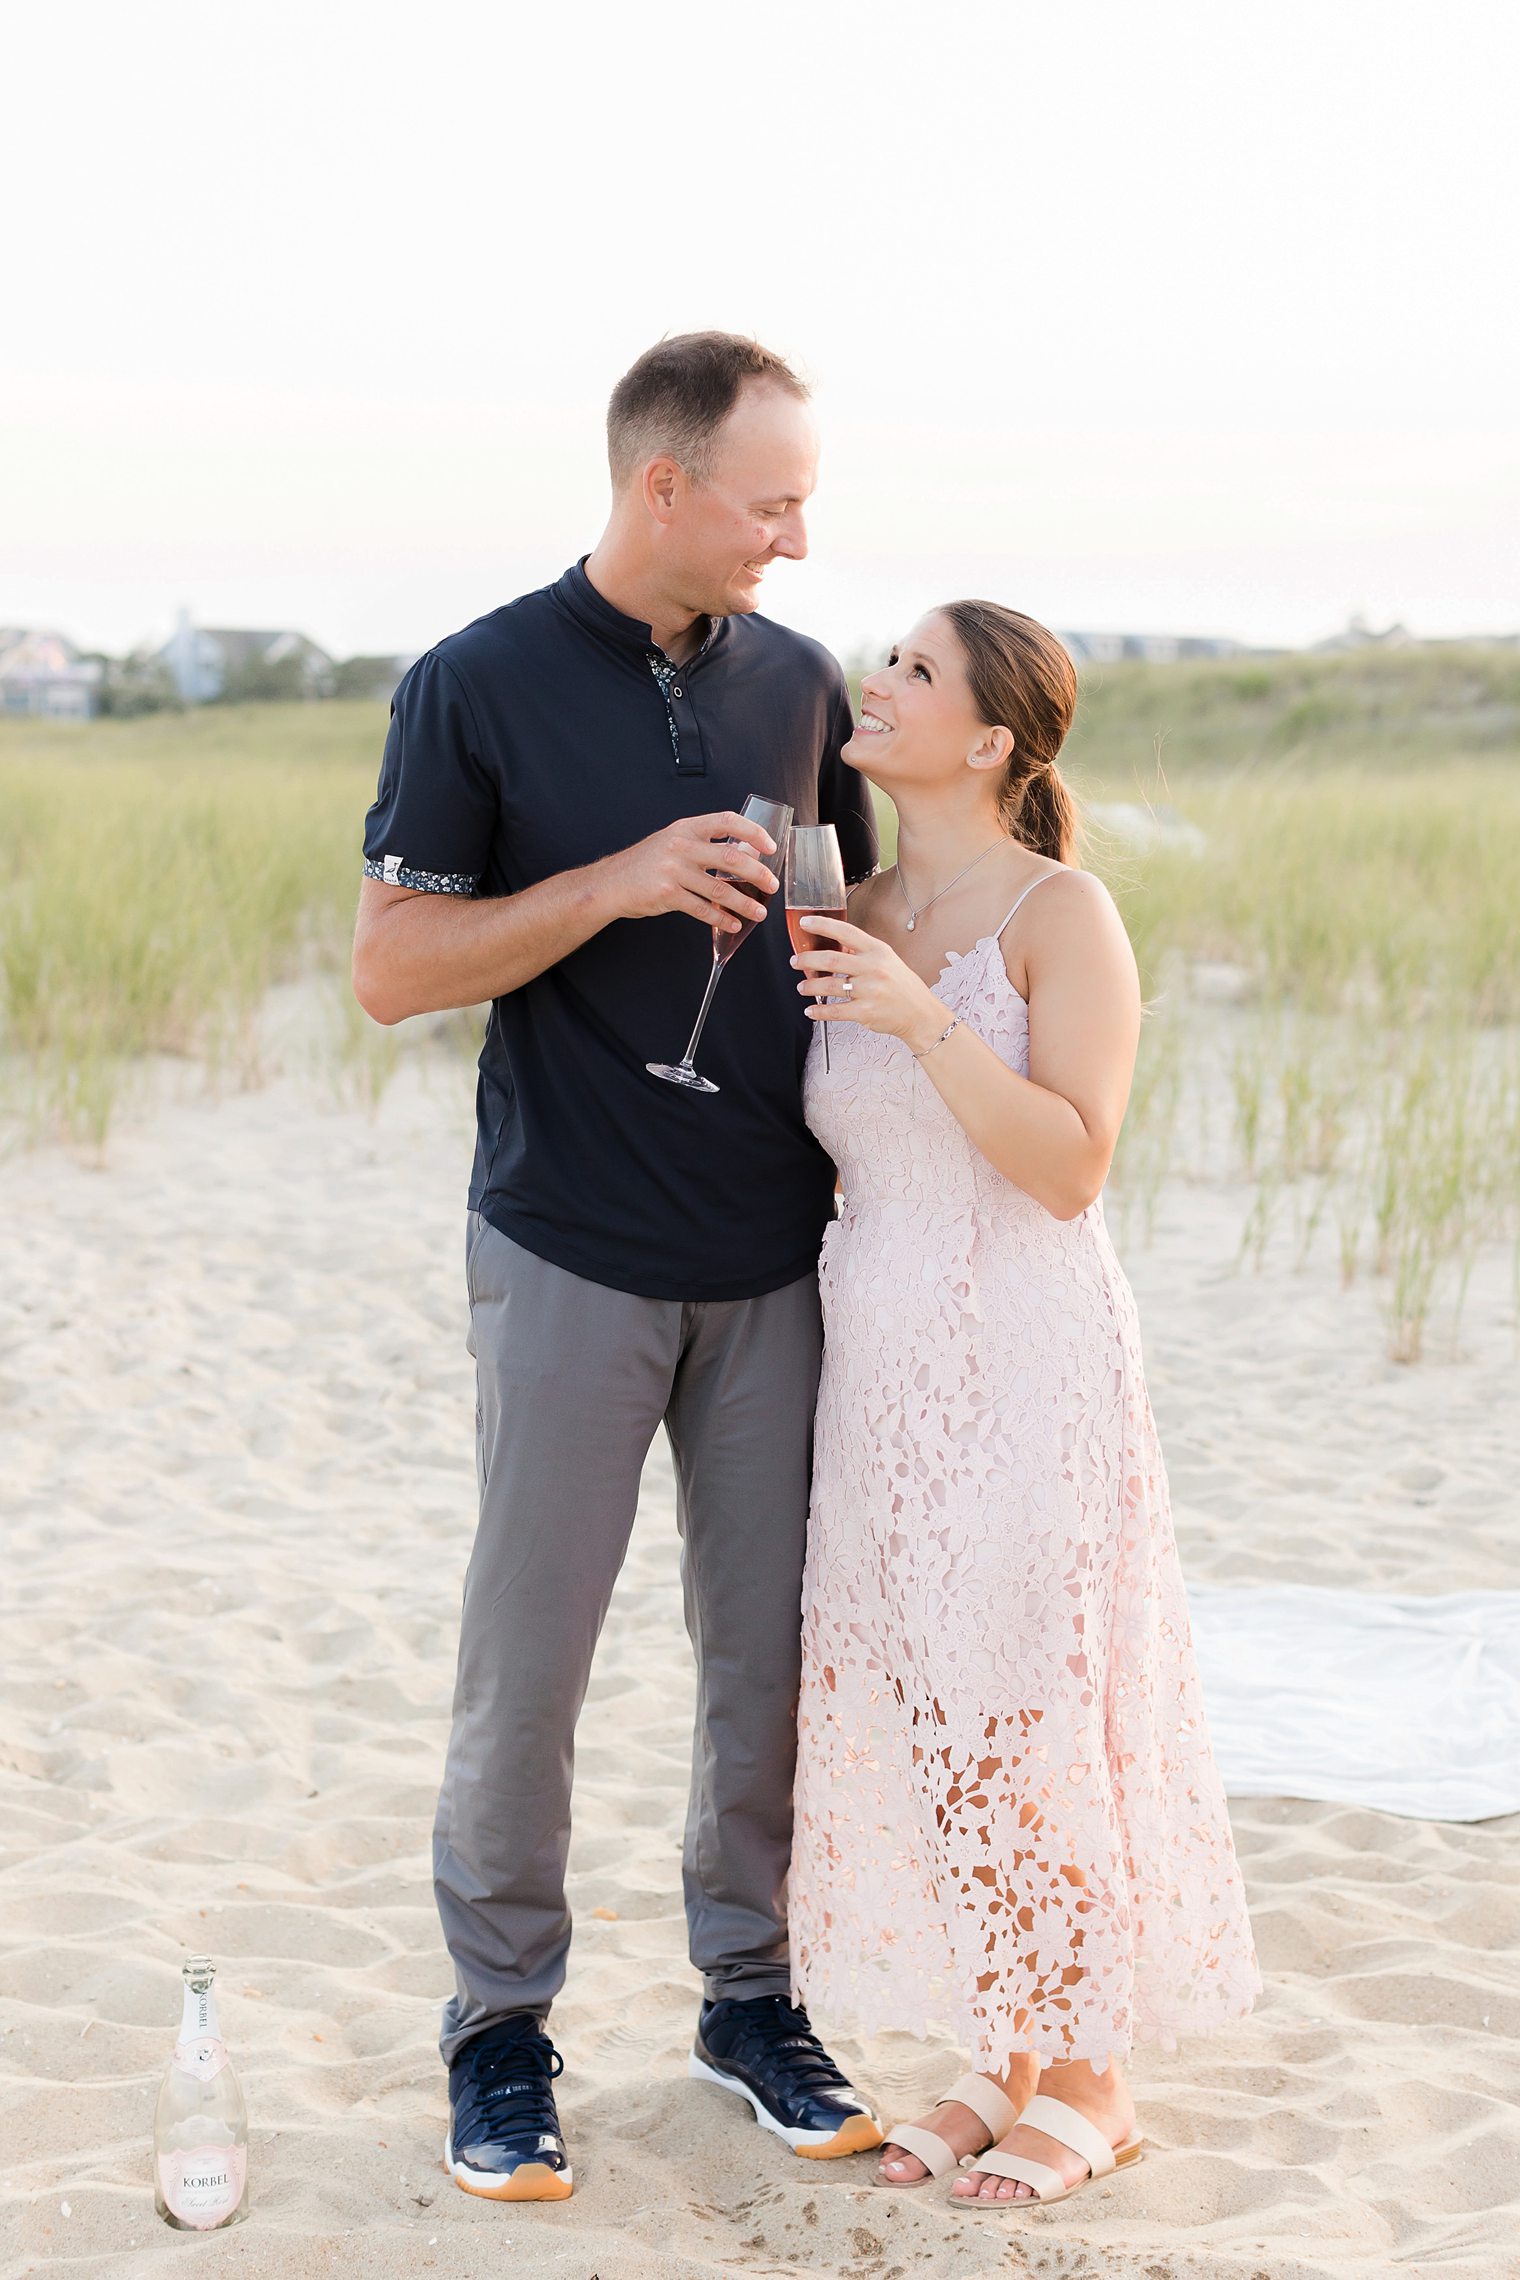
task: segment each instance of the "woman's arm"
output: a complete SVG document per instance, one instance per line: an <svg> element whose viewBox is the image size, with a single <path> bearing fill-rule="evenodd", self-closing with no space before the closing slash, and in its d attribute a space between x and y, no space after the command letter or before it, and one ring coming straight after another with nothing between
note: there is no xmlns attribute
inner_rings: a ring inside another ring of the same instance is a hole
<svg viewBox="0 0 1520 2280"><path fill-rule="evenodd" d="M813 1020L850 1020L902 1039L922 1060L922 1068L974 1144L1001 1174L1062 1220L1075 1218L1096 1199L1106 1178L1128 1098L1139 1034L1140 994L1134 959L1121 921L1106 890L1089 874L1071 871L1042 895L1026 921L1031 1076L1021 1077L963 1022L937 1044L951 1017L947 1007L888 946L854 927L823 919L807 919L808 929L843 946L801 955L804 995L827 994L831 975L850 975L852 998L808 1007Z"/></svg>

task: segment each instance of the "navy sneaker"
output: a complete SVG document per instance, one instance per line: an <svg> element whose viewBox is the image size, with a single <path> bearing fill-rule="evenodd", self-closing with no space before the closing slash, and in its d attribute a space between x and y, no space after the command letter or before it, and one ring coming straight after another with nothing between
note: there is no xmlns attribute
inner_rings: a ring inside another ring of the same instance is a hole
<svg viewBox="0 0 1520 2280"><path fill-rule="evenodd" d="M444 2149L444 2164L458 2186L470 2193L499 2200L562 2200L572 2195L572 2171L560 2129L552 2085L564 2064L535 2015L519 2012L471 2037L449 2067L451 2122Z"/></svg>
<svg viewBox="0 0 1520 2280"><path fill-rule="evenodd" d="M746 2000L727 1998L702 2006L689 2075L731 2090L748 2100L760 2125L786 2141L797 2155L824 2160L871 2149L883 2143L883 2125L828 2056L812 2030L806 2011L780 1995Z"/></svg>

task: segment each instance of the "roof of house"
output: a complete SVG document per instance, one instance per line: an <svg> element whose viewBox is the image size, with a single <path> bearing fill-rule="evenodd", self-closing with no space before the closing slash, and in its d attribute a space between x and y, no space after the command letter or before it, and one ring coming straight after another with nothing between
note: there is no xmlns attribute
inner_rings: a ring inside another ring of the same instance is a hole
<svg viewBox="0 0 1520 2280"><path fill-rule="evenodd" d="M62 634L50 629L4 628L0 630L0 680L68 678L78 680L96 680L99 676L99 666L82 659L75 645Z"/></svg>
<svg viewBox="0 0 1520 2280"><path fill-rule="evenodd" d="M193 628L197 637L211 640L217 644L225 663L233 669L256 658L267 663L276 663L291 655L331 662L329 654L307 636L292 629L261 630L206 627Z"/></svg>

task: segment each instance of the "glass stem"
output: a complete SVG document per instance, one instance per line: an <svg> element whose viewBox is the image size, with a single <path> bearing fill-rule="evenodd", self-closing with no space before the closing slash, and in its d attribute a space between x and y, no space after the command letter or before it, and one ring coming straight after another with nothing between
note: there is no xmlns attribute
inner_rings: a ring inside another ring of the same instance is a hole
<svg viewBox="0 0 1520 2280"><path fill-rule="evenodd" d="M693 1057L701 1035L714 993L723 970L723 966L715 952L711 971L692 1034L681 1066L689 1070L693 1068Z"/></svg>

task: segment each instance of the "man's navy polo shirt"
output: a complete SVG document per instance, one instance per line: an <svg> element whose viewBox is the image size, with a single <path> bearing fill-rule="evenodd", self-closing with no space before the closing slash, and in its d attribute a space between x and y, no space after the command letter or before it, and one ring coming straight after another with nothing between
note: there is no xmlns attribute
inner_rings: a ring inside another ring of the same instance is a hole
<svg viewBox="0 0 1520 2280"><path fill-rule="evenodd" d="M716 1095L690 1095L646 1073L646 1061L680 1059L711 966L710 930L686 914L614 922L540 976L494 1002L481 1057L471 1206L517 1244L586 1279L648 1297L704 1302L761 1295L810 1272L832 1207L834 1169L801 1118L801 1073L810 1035L776 904L725 969L699 1050L698 1067L721 1087ZM750 792L790 802L800 823L833 822L850 879L874 865L875 831L865 784L838 756L853 724L843 672L822 646L757 615L718 619L701 653L660 682L651 630L611 607L577 564L556 583L482 617L419 659L396 692L376 800L366 820L365 872L428 891L502 896L615 853L684 816L740 807Z"/></svg>

